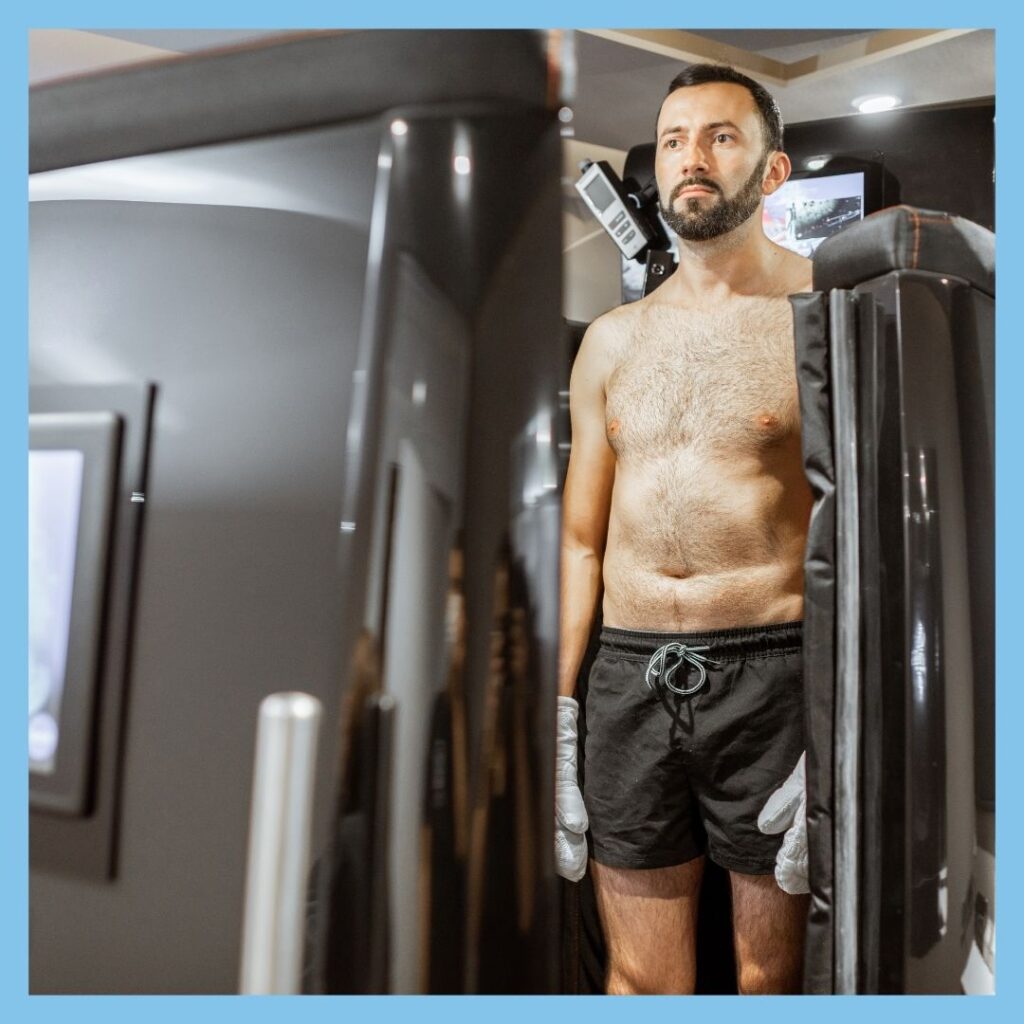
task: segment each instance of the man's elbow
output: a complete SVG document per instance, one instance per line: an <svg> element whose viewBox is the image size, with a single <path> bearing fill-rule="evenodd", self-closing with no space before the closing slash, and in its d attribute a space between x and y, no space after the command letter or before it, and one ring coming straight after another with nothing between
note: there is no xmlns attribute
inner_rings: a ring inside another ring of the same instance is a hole
<svg viewBox="0 0 1024 1024"><path fill-rule="evenodd" d="M604 543L603 538L582 536L570 530L564 530L562 540L562 558L564 563L587 566L591 563L600 566L604 552Z"/></svg>

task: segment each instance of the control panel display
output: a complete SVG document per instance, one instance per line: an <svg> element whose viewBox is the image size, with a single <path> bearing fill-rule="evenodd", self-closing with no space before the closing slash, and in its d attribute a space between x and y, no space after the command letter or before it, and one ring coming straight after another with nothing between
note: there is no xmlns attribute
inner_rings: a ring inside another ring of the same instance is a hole
<svg viewBox="0 0 1024 1024"><path fill-rule="evenodd" d="M615 200L616 196L604 181L599 177L593 179L586 188L586 192L588 196L592 201L594 205L600 212L604 212Z"/></svg>

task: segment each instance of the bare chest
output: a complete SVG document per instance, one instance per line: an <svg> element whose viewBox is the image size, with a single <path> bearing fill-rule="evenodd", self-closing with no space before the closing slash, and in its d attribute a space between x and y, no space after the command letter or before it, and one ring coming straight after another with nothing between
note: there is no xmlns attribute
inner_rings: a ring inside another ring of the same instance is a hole
<svg viewBox="0 0 1024 1024"><path fill-rule="evenodd" d="M755 453L782 443L799 431L791 310L785 298L747 304L742 310L710 315L656 308L643 312L625 341L606 383L606 427L609 441L619 458L658 457L687 446Z"/></svg>

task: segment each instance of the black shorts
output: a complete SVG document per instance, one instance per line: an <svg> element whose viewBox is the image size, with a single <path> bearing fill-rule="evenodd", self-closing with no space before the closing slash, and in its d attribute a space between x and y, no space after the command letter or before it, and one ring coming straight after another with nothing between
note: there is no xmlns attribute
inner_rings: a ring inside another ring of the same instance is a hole
<svg viewBox="0 0 1024 1024"><path fill-rule="evenodd" d="M727 869L752 874L771 874L782 837L761 834L756 817L773 791L786 780L804 750L800 622L690 634L673 634L605 628L590 675L586 706L584 800L590 820L592 856L603 865L627 868L655 868L681 864L706 852L712 861ZM661 677L645 681L652 657L667 643L685 644L692 653L684 660L677 649L668 649ZM683 691L701 682L700 657L714 660L704 665L706 680L691 696L679 696L661 680L676 665L667 683Z"/></svg>

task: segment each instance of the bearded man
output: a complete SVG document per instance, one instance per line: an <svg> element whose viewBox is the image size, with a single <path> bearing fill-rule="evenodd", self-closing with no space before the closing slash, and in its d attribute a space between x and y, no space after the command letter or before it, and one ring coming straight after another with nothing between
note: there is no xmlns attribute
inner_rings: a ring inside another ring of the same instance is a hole
<svg viewBox="0 0 1024 1024"><path fill-rule="evenodd" d="M656 292L597 318L585 334L571 378L572 449L564 491L556 853L560 872L581 878L588 854L584 834L590 825L592 875L609 955L607 990L613 993L685 993L694 991L696 912L705 856L729 872L740 993L799 992L805 915L806 833L803 819L801 631L804 551L812 498L802 465L790 294L811 289L811 262L769 241L762 228L762 201L785 183L792 167L782 148L782 120L773 98L756 82L728 67L695 64L674 79L658 116L655 169L664 220L679 237L679 266ZM575 789L576 681L600 599L602 611L601 645L588 681L585 792Z"/></svg>

